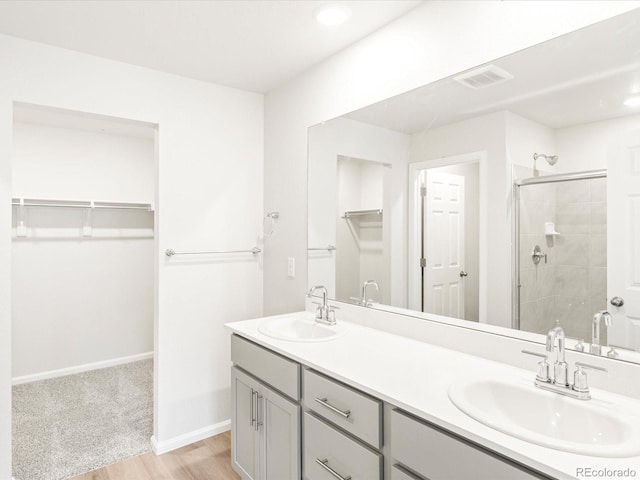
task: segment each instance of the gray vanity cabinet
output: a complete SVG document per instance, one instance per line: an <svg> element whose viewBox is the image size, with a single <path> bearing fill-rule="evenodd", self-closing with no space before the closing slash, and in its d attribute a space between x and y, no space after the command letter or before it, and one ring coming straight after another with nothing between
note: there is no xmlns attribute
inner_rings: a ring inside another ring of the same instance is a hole
<svg viewBox="0 0 640 480"><path fill-rule="evenodd" d="M232 467L245 480L334 480L339 479L364 480L441 480L461 479L488 480L550 480L550 478L397 408L353 387L311 369L234 334L231 341L232 380Z"/></svg>
<svg viewBox="0 0 640 480"><path fill-rule="evenodd" d="M232 347L232 359L235 365L231 369L232 468L245 480L268 480L299 479L301 474L301 430L300 407L298 403L278 392L275 386L270 385L241 368L253 365L256 355L258 360L268 358L266 364L290 367L292 362L256 345L233 336ZM298 391L298 378L286 378L285 383L278 385L292 392ZM283 370L273 370L277 384ZM274 358L263 357L266 353ZM265 365L258 361L257 365Z"/></svg>

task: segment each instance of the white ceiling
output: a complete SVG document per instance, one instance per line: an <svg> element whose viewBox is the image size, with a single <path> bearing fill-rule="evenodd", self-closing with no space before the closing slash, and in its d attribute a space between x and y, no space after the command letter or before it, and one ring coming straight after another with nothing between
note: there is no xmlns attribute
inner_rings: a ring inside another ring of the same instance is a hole
<svg viewBox="0 0 640 480"><path fill-rule="evenodd" d="M552 128L560 128L640 113L640 107L625 107L622 102L632 94L640 94L640 9L638 9L496 60L492 63L514 75L513 79L484 89L474 90L460 84L451 77L350 113L346 117L359 121L410 134L465 119L502 110L508 110Z"/></svg>
<svg viewBox="0 0 640 480"><path fill-rule="evenodd" d="M339 27L321 27L312 14L319 6L337 2L309 0L200 0L129 0L121 1L99 0L2 0L0 4L0 33L48 44L214 83L257 92L266 92L278 86L419 5L423 1L407 0L363 0L338 2L352 10L351 20Z"/></svg>

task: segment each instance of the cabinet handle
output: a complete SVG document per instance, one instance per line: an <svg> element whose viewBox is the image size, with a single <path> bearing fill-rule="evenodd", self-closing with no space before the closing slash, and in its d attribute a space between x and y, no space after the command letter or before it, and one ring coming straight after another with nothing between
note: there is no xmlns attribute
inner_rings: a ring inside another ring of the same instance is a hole
<svg viewBox="0 0 640 480"><path fill-rule="evenodd" d="M323 460L316 458L315 462L318 464L331 474L336 478L339 480L351 480L351 476L350 475L346 476L347 477L341 475L330 467L328 464L328 459L323 459Z"/></svg>
<svg viewBox="0 0 640 480"><path fill-rule="evenodd" d="M327 401L327 397L321 398L317 398L316 396L315 401L317 402L323 406L336 413L344 417L345 418L349 418L351 413L350 410L343 411L332 405Z"/></svg>
<svg viewBox="0 0 640 480"><path fill-rule="evenodd" d="M254 412L254 393L255 393L253 389L251 389L250 409L250 426L253 426L255 421Z"/></svg>
<svg viewBox="0 0 640 480"><path fill-rule="evenodd" d="M258 430L258 403L257 399L258 395L258 392L252 389L252 425L256 426L255 427L255 430Z"/></svg>
<svg viewBox="0 0 640 480"><path fill-rule="evenodd" d="M260 418L261 418L260 409L260 404L261 404L260 400L265 398L256 391L256 432L263 424L263 423Z"/></svg>

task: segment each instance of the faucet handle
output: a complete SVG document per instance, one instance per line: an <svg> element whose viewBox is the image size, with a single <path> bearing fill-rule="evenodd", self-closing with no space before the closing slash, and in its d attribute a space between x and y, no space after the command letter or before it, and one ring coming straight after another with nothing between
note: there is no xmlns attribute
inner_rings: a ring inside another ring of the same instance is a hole
<svg viewBox="0 0 640 480"><path fill-rule="evenodd" d="M520 351L522 353L547 359L547 354L544 354L528 350L524 349Z"/></svg>
<svg viewBox="0 0 640 480"><path fill-rule="evenodd" d="M595 370L604 372L608 372L607 368L592 365L580 362L575 362L575 365L577 369L583 368L589 370Z"/></svg>
<svg viewBox="0 0 640 480"><path fill-rule="evenodd" d="M538 371L536 375L536 380L547 384L550 380L549 373L549 365L547 361L547 355L527 350L522 350L522 354L523 353L534 356L541 357L542 359L538 364Z"/></svg>
<svg viewBox="0 0 640 480"><path fill-rule="evenodd" d="M617 358L619 357L619 353L615 350L615 347L610 345L610 348L608 352L607 353L607 357L612 358Z"/></svg>
<svg viewBox="0 0 640 480"><path fill-rule="evenodd" d="M572 387L573 390L583 395L580 398L588 400L590 397L589 392L589 388L586 374L582 369L595 370L600 371L607 372L606 368L599 367L587 364L580 362L575 362L576 370L574 373L574 383Z"/></svg>

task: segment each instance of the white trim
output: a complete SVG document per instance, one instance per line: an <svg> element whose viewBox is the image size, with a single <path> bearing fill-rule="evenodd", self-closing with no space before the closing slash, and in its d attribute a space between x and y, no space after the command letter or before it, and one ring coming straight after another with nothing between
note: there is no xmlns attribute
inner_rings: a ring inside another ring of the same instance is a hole
<svg viewBox="0 0 640 480"><path fill-rule="evenodd" d="M139 354L102 361L90 363L66 368L42 372L40 373L21 376L12 378L12 385L17 385L74 374L100 369L153 358L154 354L152 351Z"/></svg>
<svg viewBox="0 0 640 480"><path fill-rule="evenodd" d="M155 455L161 455L196 442L225 432L231 430L231 420L229 419L222 422L197 430L184 434L178 436L168 440L158 442L154 434L151 438L151 442L152 450Z"/></svg>
<svg viewBox="0 0 640 480"><path fill-rule="evenodd" d="M486 287L487 275L486 261L488 248L486 225L488 211L487 172L487 155L486 150L464 154L427 160L409 164L408 209L408 293L409 309L420 311L420 282L416 280L419 278L420 241L418 228L420 211L419 206L420 197L419 192L419 182L421 171L428 169L457 164L478 162L479 166L479 190L480 194L479 223L479 323L486 323L487 313Z"/></svg>

